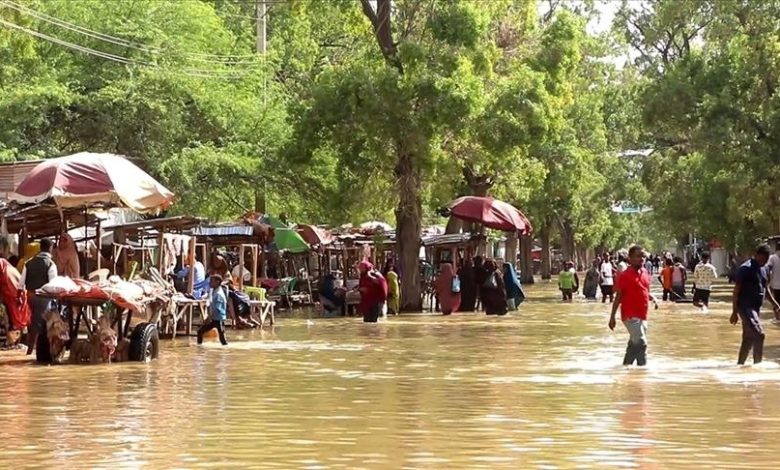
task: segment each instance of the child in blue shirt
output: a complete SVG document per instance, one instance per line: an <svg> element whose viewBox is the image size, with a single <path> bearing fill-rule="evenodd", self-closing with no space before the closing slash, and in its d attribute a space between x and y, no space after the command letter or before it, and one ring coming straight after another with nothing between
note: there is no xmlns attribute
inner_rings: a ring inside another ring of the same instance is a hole
<svg viewBox="0 0 780 470"><path fill-rule="evenodd" d="M203 339L203 335L207 332L215 328L217 329L220 341L222 345L227 345L224 330L224 323L227 318L227 298L224 290L222 287L222 277L218 275L214 275L210 277L210 284L211 292L210 294L211 302L209 310L209 318L200 328L197 333L197 343L202 345Z"/></svg>

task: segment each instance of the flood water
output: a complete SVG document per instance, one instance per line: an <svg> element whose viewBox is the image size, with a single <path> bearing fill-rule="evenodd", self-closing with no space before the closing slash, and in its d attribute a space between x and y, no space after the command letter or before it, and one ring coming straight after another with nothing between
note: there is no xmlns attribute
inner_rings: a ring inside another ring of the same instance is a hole
<svg viewBox="0 0 780 470"><path fill-rule="evenodd" d="M530 300L513 317L493 318L475 314L446 317L426 315L396 317L377 325L362 325L357 318L329 319L280 318L273 332L227 331L231 344L224 348L214 341L198 348L193 337L162 342L162 358L149 364L120 364L96 366L35 366L16 353L0 352L0 467L138 468L249 467L274 468L690 468L707 466L726 468L777 468L780 454L780 368L780 329L765 316L767 361L760 368L735 366L741 328L728 324L729 304L716 302L708 315L697 313L691 305L664 305L652 314L649 332L649 367L645 370L620 366L627 336L620 323L614 334L606 328L608 308L600 303L560 304L551 286L528 288Z"/></svg>

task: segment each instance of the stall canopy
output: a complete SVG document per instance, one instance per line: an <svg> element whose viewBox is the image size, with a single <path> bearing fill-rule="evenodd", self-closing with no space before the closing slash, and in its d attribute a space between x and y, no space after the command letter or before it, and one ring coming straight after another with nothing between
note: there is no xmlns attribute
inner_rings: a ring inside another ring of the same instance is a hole
<svg viewBox="0 0 780 470"><path fill-rule="evenodd" d="M302 224L297 226L297 231L308 244L312 246L321 246L330 244L333 242L333 238L331 234L325 230L313 225Z"/></svg>
<svg viewBox="0 0 780 470"><path fill-rule="evenodd" d="M19 203L39 203L51 201L60 208L82 207L95 204L110 205L123 205L140 213L154 213L166 209L172 204L174 197L173 193L159 183L152 177L122 156L111 154L100 154L84 152L68 156L45 160L33 169L10 196L10 200Z"/></svg>
<svg viewBox="0 0 780 470"><path fill-rule="evenodd" d="M468 221L480 223L489 228L507 232L517 232L521 235L530 235L533 231L530 222L524 214L513 206L505 202L488 197L467 196L456 199L448 207L451 216Z"/></svg>
<svg viewBox="0 0 780 470"><path fill-rule="evenodd" d="M270 225L274 230L273 241L270 248L275 248L280 251L287 251L291 253L302 253L308 251L310 247L299 233L285 224L280 220L267 214L260 217L259 222Z"/></svg>

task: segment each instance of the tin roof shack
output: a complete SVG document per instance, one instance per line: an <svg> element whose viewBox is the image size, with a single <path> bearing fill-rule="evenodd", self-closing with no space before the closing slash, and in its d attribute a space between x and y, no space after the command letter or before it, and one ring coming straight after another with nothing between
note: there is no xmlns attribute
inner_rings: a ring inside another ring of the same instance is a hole
<svg viewBox="0 0 780 470"><path fill-rule="evenodd" d="M30 160L28 161L21 161L5 163L0 163L0 199L7 200L17 187L24 179L42 160Z"/></svg>

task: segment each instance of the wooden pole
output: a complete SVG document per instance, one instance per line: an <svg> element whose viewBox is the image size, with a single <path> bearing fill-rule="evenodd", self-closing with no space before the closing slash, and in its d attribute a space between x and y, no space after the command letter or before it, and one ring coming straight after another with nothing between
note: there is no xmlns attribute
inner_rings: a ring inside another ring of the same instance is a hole
<svg viewBox="0 0 780 470"><path fill-rule="evenodd" d="M88 209L86 205L84 207L84 224L85 242L86 252L84 258L85 263L82 269L83 273L79 273L80 276L87 277L90 272L89 265L88 235L89 221L88 213ZM62 221L61 233L67 233L67 223L64 221ZM74 249L77 250L75 246ZM59 241L58 244L59 247Z"/></svg>
<svg viewBox="0 0 780 470"><path fill-rule="evenodd" d="M239 276L238 285L239 289L243 290L243 277L244 279L243 272L245 263L244 244L239 245Z"/></svg>
<svg viewBox="0 0 780 470"><path fill-rule="evenodd" d="M116 243L120 245L127 245L126 231L123 227L119 229L115 230ZM123 276L126 276L128 267L127 262L127 247L122 247L121 252L122 270ZM116 275L116 266L118 262L115 256L114 263L114 270Z"/></svg>
<svg viewBox="0 0 780 470"><path fill-rule="evenodd" d="M27 219L25 216L22 223L22 229L19 235L19 251L18 256L20 260L24 258L26 254L27 246L29 242L28 238L27 223Z"/></svg>
<svg viewBox="0 0 780 470"><path fill-rule="evenodd" d="M164 249L165 241L164 239L165 227L160 227L157 239L158 247L158 269L160 274L164 276L163 271L163 265L165 256L164 255Z"/></svg>
<svg viewBox="0 0 780 470"><path fill-rule="evenodd" d="M99 270L101 269L102 247L102 238L101 221L98 217L96 229L96 248L97 252L96 255L97 269Z"/></svg>
<svg viewBox="0 0 780 470"><path fill-rule="evenodd" d="M146 257L145 252L145 237L140 235L139 239L140 243L141 255L140 269L142 272L145 268L145 261Z"/></svg>
<svg viewBox="0 0 780 470"><path fill-rule="evenodd" d="M197 238L193 234L189 241L189 249L187 262L189 266L189 270L187 278L187 292L193 293L194 289L194 270L196 258L196 254Z"/></svg>
<svg viewBox="0 0 780 470"><path fill-rule="evenodd" d="M253 287L258 287L258 279L257 275L258 263L258 245L254 244L252 247L252 278L251 282Z"/></svg>

